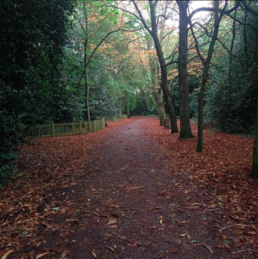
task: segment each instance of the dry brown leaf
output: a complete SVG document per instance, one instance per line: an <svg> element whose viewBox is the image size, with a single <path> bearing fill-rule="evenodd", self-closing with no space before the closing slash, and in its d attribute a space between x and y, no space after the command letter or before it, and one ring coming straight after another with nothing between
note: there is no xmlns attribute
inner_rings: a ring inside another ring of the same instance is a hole
<svg viewBox="0 0 258 259"><path fill-rule="evenodd" d="M18 224L22 224L32 221L34 219L29 219L22 221L18 222Z"/></svg>
<svg viewBox="0 0 258 259"><path fill-rule="evenodd" d="M35 258L37 259L41 258L47 255L48 253L49 255L49 252L45 252L45 253L40 254Z"/></svg>
<svg viewBox="0 0 258 259"><path fill-rule="evenodd" d="M211 247L203 243L199 243L201 244L196 244L196 246L204 246L211 254L215 254L215 253Z"/></svg>
<svg viewBox="0 0 258 259"><path fill-rule="evenodd" d="M138 186L136 187L129 187L130 190L141 189L145 188L143 187L145 186Z"/></svg>
<svg viewBox="0 0 258 259"><path fill-rule="evenodd" d="M243 250L237 250L239 251L235 251L230 254L234 255L239 254L247 251Z"/></svg>
<svg viewBox="0 0 258 259"><path fill-rule="evenodd" d="M65 249L61 255L61 258L59 259L65 259L66 255L70 252L66 250Z"/></svg>
<svg viewBox="0 0 258 259"><path fill-rule="evenodd" d="M115 249L114 248L110 246L106 246L106 249L107 247L110 251L115 252Z"/></svg>
<svg viewBox="0 0 258 259"><path fill-rule="evenodd" d="M116 224L117 223L117 219L112 219L110 220L109 220L107 224L109 225Z"/></svg>
<svg viewBox="0 0 258 259"><path fill-rule="evenodd" d="M97 256L95 252L93 250L91 253L94 258L97 259Z"/></svg>
<svg viewBox="0 0 258 259"><path fill-rule="evenodd" d="M77 219L66 219L67 222L74 222L78 224L80 224L79 220Z"/></svg>
<svg viewBox="0 0 258 259"><path fill-rule="evenodd" d="M5 253L2 257L1 259L6 259L10 254L14 252L14 248L13 250L10 250Z"/></svg>

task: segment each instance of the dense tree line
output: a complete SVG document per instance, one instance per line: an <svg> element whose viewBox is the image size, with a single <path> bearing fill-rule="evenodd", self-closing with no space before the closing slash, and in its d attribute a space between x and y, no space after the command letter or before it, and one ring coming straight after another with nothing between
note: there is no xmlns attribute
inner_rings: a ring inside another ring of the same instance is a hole
<svg viewBox="0 0 258 259"><path fill-rule="evenodd" d="M61 121L65 119L65 112L63 105L66 100L66 88L64 80L61 75L61 71L63 54L63 47L66 43L67 39L66 31L69 24L69 15L72 11L74 7L69 1L1 1L0 6L0 29L1 33L0 50L0 71L1 75L0 80L0 133L1 137L0 144L0 177L3 182L9 177L13 170L10 162L15 156L14 150L17 146L19 141L20 128L24 125L30 125L44 121L57 120Z"/></svg>

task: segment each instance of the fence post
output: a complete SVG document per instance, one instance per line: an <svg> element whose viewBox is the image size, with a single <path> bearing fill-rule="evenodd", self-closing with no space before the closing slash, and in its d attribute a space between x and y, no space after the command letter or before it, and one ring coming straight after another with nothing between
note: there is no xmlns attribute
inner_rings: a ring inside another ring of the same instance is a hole
<svg viewBox="0 0 258 259"><path fill-rule="evenodd" d="M82 132L82 123L83 122L79 121L79 134L83 133Z"/></svg>
<svg viewBox="0 0 258 259"><path fill-rule="evenodd" d="M96 132L96 120L93 121L94 128L94 132Z"/></svg>
<svg viewBox="0 0 258 259"><path fill-rule="evenodd" d="M52 137L56 136L55 135L55 127L54 123L51 123L51 127Z"/></svg>

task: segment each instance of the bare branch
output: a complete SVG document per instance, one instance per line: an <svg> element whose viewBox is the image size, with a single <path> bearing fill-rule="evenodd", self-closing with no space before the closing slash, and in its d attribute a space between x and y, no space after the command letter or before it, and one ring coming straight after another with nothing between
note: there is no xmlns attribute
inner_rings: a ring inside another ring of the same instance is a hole
<svg viewBox="0 0 258 259"><path fill-rule="evenodd" d="M105 37L103 37L94 49L91 54L85 66L88 67L89 64L92 58L99 47L111 34L121 31L121 29L127 25L127 22L126 24L116 30L110 32L105 35Z"/></svg>
<svg viewBox="0 0 258 259"><path fill-rule="evenodd" d="M145 20L142 15L141 11L139 9L138 5L137 5L135 0L132 0L133 3L135 8L137 11L140 17L139 20L140 18L140 20L143 24L146 30L152 35L152 29L151 31L147 24ZM149 2L150 4L152 3L150 2Z"/></svg>
<svg viewBox="0 0 258 259"><path fill-rule="evenodd" d="M205 7L201 7L203 8L199 8L193 11L189 16L189 20L193 19L192 18L196 13L204 11L213 12L215 11L215 8ZM235 6L228 10L227 11L223 9L219 9L219 13L223 13L227 15L228 15L237 9L240 5L240 1L236 1L236 2Z"/></svg>
<svg viewBox="0 0 258 259"><path fill-rule="evenodd" d="M245 8L250 12L256 16L258 16L258 12L247 4L246 1L241 1L241 4L244 5Z"/></svg>

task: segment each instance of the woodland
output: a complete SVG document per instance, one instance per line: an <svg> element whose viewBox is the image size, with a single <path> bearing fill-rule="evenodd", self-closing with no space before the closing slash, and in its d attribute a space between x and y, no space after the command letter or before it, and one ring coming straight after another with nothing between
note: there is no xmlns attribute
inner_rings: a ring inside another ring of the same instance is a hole
<svg viewBox="0 0 258 259"><path fill-rule="evenodd" d="M19 1L1 1L1 59L0 68L1 74L0 103L1 129L0 162L1 182L6 183L15 170L13 162L17 156L17 148L21 142L21 127L53 122L89 121L97 118L118 116L125 112L128 116L158 114L161 126L165 116L170 117L172 134L178 132L176 119L180 118L180 138L185 139L193 137L190 125L190 118L198 122L198 152L202 152L203 142L203 126L207 125L227 133L254 134L257 93L257 1L205 1L195 8L195 4L187 1ZM258 161L255 154L252 178L258 178Z"/></svg>
<svg viewBox="0 0 258 259"><path fill-rule="evenodd" d="M163 1L153 0L145 1L31 0L25 1L5 0L0 2L0 178L2 216L0 220L0 228L3 234L0 246L2 258L83 258L77 250L60 243L65 249L50 248L51 238L44 240L30 234L31 228L36 233L58 232L62 238L73 233L74 226L89 227L78 214L91 218L97 218L91 226L103 230L105 223L110 231L117 228L124 212L113 212L127 206L114 205L114 200L121 194L129 206L125 211L136 211L136 206L126 193L131 193L137 198L137 192L144 194L144 175L135 175L133 160L153 174L153 184L157 183L158 187L149 186L146 196L151 197L154 188L159 188L157 197L172 198L171 189L176 188L184 190L174 208L169 208L170 212L190 211L191 217L199 223L195 211L200 210L216 217L204 216L200 224L211 222L207 227L215 225L222 242L215 244L216 234L210 245L195 240L186 219L177 218L177 227L186 226L188 231L177 235L188 240L196 249L200 247L199 255L206 253L206 258L216 253L218 258L254 258L258 257L257 226L258 207L256 198L258 171L258 1ZM93 245L88 252L89 258L173 258L166 254L167 250L178 258L193 258L189 247L181 248L181 243L162 251L151 250L149 255L142 256L155 241L139 241L133 233L129 242L124 234L118 233L115 238L139 250L119 256L127 251L121 243L121 251L104 238L106 246L101 248L94 245L100 237L92 234L79 241ZM24 139L24 127L32 129L41 124L91 122L102 118L106 119L106 128L102 131L65 137ZM116 180L123 193L111 197L104 206L90 205L90 201L102 196L98 193L105 192L106 197L111 194ZM153 225L150 231L164 230L167 223L165 214L158 217L160 226ZM61 195L67 191L76 202L63 204ZM62 219L69 223L69 231L60 233ZM146 211L160 212L161 206L149 206ZM113 160L121 148L120 161L113 165ZM122 177L108 174L119 169ZM161 189L171 180L170 191ZM193 202L182 208L178 208L189 199ZM201 195L207 201L207 209L203 207ZM170 232L166 232L160 239L168 237ZM191 192L193 197L181 198ZM90 197L87 202L81 192ZM239 235L239 240L227 237ZM153 156L144 151L148 147ZM169 175L172 167L176 175ZM91 173L85 177L83 170ZM127 119L115 120L126 115ZM54 196L59 202L50 201ZM80 187L75 192L73 185ZM133 138L139 133L140 139ZM135 181L136 186L129 187ZM179 250L184 250L184 257Z"/></svg>

